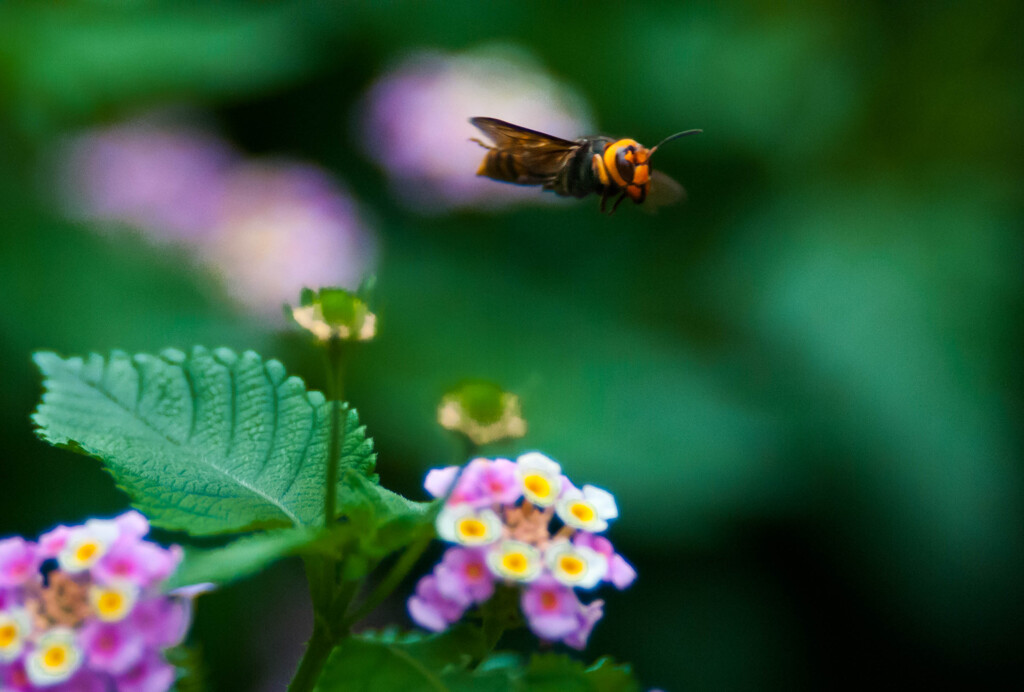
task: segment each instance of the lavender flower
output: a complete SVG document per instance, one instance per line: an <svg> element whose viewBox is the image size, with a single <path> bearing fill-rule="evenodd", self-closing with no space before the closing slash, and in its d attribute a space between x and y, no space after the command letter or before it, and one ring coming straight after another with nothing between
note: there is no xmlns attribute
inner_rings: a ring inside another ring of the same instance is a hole
<svg viewBox="0 0 1024 692"><path fill-rule="evenodd" d="M227 180L218 223L203 251L204 257L223 278L230 293L243 305L253 311L276 315L280 313L282 304L294 298L304 286L336 286L354 290L369 272L375 257L375 242L350 196L320 168L295 162L274 161L243 164L234 168Z"/></svg>
<svg viewBox="0 0 1024 692"><path fill-rule="evenodd" d="M132 511L111 520L92 519L80 526L58 526L34 543L15 537L0 541L0 574L5 579L0 602L0 689L23 691L45 689L60 692L165 692L174 684L174 669L162 659L162 651L181 642L192 618L189 598L162 593L161 584L173 573L182 557L180 547L164 548L145 540L150 525L140 513ZM46 558L56 558L57 568L43 575L39 567Z"/></svg>
<svg viewBox="0 0 1024 692"><path fill-rule="evenodd" d="M238 155L221 140L199 128L173 123L163 113L149 116L89 132L70 140L57 156L66 212L73 217L96 223L125 225L145 231L156 241L194 241L208 234L214 226L223 192L225 172Z"/></svg>
<svg viewBox="0 0 1024 692"><path fill-rule="evenodd" d="M582 649L603 611L603 601L580 602L576 589L592 589L605 581L622 590L636 578L636 572L597 531L603 531L618 514L613 495L589 484L580 490L563 475L559 464L542 454L532 451L515 460L474 458L460 475L458 467L430 470L424 485L433 496L447 498L435 521L439 537L453 544L430 575L422 578L408 604L410 615L418 624L433 631L442 631L462 617L466 610L491 598L496 582L522 586L520 605L531 630L540 638Z"/></svg>
<svg viewBox="0 0 1024 692"><path fill-rule="evenodd" d="M71 139L55 158L59 185L67 215L102 226L113 224L138 229L157 242L177 242L192 250L196 259L222 277L230 294L248 311L279 317L281 304L295 296L304 285L328 285L354 288L371 272L375 257L375 240L347 192L326 173L312 165L286 161L248 161L221 139L199 128L174 123L164 113L85 133Z"/></svg>
<svg viewBox="0 0 1024 692"><path fill-rule="evenodd" d="M468 140L479 135L467 120L474 116L492 116L569 139L590 131L586 107L571 89L550 77L526 51L506 47L487 47L461 54L422 52L411 55L378 80L364 99L360 140L366 143L366 156L381 163L390 178L394 193L414 209L428 213L463 207L497 207L519 202L556 203L557 198L511 185L501 185L474 176L485 151Z"/></svg>

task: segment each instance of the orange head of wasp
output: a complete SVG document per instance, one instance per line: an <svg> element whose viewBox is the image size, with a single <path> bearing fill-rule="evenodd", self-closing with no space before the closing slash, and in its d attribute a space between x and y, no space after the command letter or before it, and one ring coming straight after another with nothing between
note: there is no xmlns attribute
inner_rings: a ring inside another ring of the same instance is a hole
<svg viewBox="0 0 1024 692"><path fill-rule="evenodd" d="M689 130L671 135L654 147L647 149L633 139L621 139L607 145L602 156L594 155L593 166L603 184L607 186L613 183L638 205L646 199L651 187L651 173L650 160L657 149L668 141L687 135L701 132L701 130Z"/></svg>

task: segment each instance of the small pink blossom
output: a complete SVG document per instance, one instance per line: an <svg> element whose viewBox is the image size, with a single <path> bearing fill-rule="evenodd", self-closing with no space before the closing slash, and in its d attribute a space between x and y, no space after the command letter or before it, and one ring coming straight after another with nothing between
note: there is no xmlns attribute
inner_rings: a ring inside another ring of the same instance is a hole
<svg viewBox="0 0 1024 692"><path fill-rule="evenodd" d="M47 559L56 557L62 551L66 544L71 531L71 527L59 525L50 531L41 535L38 542L40 550L40 554Z"/></svg>
<svg viewBox="0 0 1024 692"><path fill-rule="evenodd" d="M98 671L118 675L126 672L140 661L145 651L146 643L141 634L125 621L114 623L107 623L92 621L85 625L80 634L80 642L86 653L89 668Z"/></svg>
<svg viewBox="0 0 1024 692"><path fill-rule="evenodd" d="M522 611L527 618L530 629L540 638L551 641L560 641L579 628L577 614L580 608L580 603L572 588L562 585L548 575L543 575L531 584L524 592L521 599Z"/></svg>
<svg viewBox="0 0 1024 692"><path fill-rule="evenodd" d="M438 498L445 496L458 474L460 467L456 466L450 466L445 468L433 469L428 472L424 482L424 487L433 497Z"/></svg>
<svg viewBox="0 0 1024 692"><path fill-rule="evenodd" d="M122 580L131 582L143 587L147 587L164 580L173 573L181 559L182 555L180 548L174 549L165 549L156 544L138 539L127 538L116 543L114 548L105 555L93 568L92 572L98 581L103 582Z"/></svg>
<svg viewBox="0 0 1024 692"><path fill-rule="evenodd" d="M486 563L485 550L468 548L453 547L447 550L435 571L437 587L440 594L445 598L466 607L475 603L480 603L490 598L494 590L494 578Z"/></svg>
<svg viewBox="0 0 1024 692"><path fill-rule="evenodd" d="M20 586L36 577L42 557L36 547L31 543L19 537L0 540L0 589Z"/></svg>
<svg viewBox="0 0 1024 692"><path fill-rule="evenodd" d="M137 604L131 615L132 624L143 638L147 646L154 648L168 648L180 644L186 634L191 623L191 600L184 598L171 598L161 597L143 601Z"/></svg>
<svg viewBox="0 0 1024 692"><path fill-rule="evenodd" d="M157 653L149 651L138 664L126 673L117 678L117 692L165 692L173 685L175 678L175 669Z"/></svg>
<svg viewBox="0 0 1024 692"><path fill-rule="evenodd" d="M583 532L578 532L573 541L577 546L586 547L604 555L608 561L608 569L603 580L609 582L620 590L627 588L635 579L637 574L634 568L620 555L616 553L610 541L605 537Z"/></svg>
<svg viewBox="0 0 1024 692"><path fill-rule="evenodd" d="M577 613L577 628L563 640L567 645L578 650L585 648L588 639L595 625L603 616L603 609L604 601L599 599L585 605L582 605Z"/></svg>
<svg viewBox="0 0 1024 692"><path fill-rule="evenodd" d="M466 609L457 603L446 598L440 593L437 587L437 578L433 575L428 575L420 580L417 586L416 593L408 602L408 609L411 616L418 624L426 629L437 632L444 631L450 625L462 617Z"/></svg>

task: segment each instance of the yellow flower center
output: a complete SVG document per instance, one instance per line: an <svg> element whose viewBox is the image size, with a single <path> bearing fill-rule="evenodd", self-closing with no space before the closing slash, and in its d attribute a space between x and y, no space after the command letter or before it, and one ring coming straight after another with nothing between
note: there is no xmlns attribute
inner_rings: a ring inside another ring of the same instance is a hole
<svg viewBox="0 0 1024 692"><path fill-rule="evenodd" d="M483 569L481 565L476 563L471 563L466 568L465 573L468 578L472 580L477 580L483 576Z"/></svg>
<svg viewBox="0 0 1024 692"><path fill-rule="evenodd" d="M589 504L581 502L573 504L570 510L571 514L583 523L588 523L594 520L595 516L595 513L593 509Z"/></svg>
<svg viewBox="0 0 1024 692"><path fill-rule="evenodd" d="M75 559L83 563L87 562L95 556L99 549L99 546L94 542L87 542L79 546L75 552Z"/></svg>
<svg viewBox="0 0 1024 692"><path fill-rule="evenodd" d="M67 660L67 652L63 646L52 646L45 651L42 658L44 665L50 668L58 668Z"/></svg>
<svg viewBox="0 0 1024 692"><path fill-rule="evenodd" d="M105 591L96 600L96 607L100 614L104 616L109 616L118 614L124 608L124 597L120 593L113 591Z"/></svg>
<svg viewBox="0 0 1024 692"><path fill-rule="evenodd" d="M466 538L482 538L486 536L487 531L487 527L481 520L474 518L466 518L459 522L459 534Z"/></svg>
<svg viewBox="0 0 1024 692"><path fill-rule="evenodd" d="M577 576L584 572L585 568L585 562L576 556L568 555L564 555L559 558L559 568L566 574L572 576Z"/></svg>
<svg viewBox="0 0 1024 692"><path fill-rule="evenodd" d="M529 566L529 562L527 558L523 553L515 552L511 552L502 557L502 566L509 572L515 574L521 574L525 572Z"/></svg>
<svg viewBox="0 0 1024 692"><path fill-rule="evenodd" d="M13 623L0 626L0 648L5 648L10 646L17 640L18 628Z"/></svg>
<svg viewBox="0 0 1024 692"><path fill-rule="evenodd" d="M540 498L546 498L551 492L551 486L547 478L541 475L534 474L524 477L524 487L533 495Z"/></svg>

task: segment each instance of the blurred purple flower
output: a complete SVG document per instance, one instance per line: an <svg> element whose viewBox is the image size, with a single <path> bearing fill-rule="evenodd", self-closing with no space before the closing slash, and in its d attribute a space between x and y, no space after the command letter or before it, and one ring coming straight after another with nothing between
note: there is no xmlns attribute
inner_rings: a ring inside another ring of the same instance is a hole
<svg viewBox="0 0 1024 692"><path fill-rule="evenodd" d="M294 300L304 286L334 286L355 289L369 272L376 254L373 235L361 219L355 204L348 194L322 170L311 165L285 161L269 161L237 165L228 176L217 226L203 249L204 257L224 279L228 290L238 301L254 312L279 316L282 304Z"/></svg>
<svg viewBox="0 0 1024 692"><path fill-rule="evenodd" d="M60 156L62 190L68 212L73 217L92 222L121 224L149 232L154 239L195 241L208 233L214 225L223 191L224 173L237 156L222 140L198 128L168 123L160 116L152 116L89 132L70 141Z"/></svg>
<svg viewBox="0 0 1024 692"><path fill-rule="evenodd" d="M257 314L281 317L281 304L294 300L303 286L338 286L353 289L372 271L376 243L370 228L362 221L351 198L328 174L315 166L289 161L247 161L224 141L198 128L177 124L164 115L157 115L82 134L70 140L55 156L59 187L68 216L86 221L134 227L158 242L181 242L225 280L226 288L241 306ZM45 543L65 540L59 532Z"/></svg>
<svg viewBox="0 0 1024 692"><path fill-rule="evenodd" d="M413 208L427 213L462 207L500 207L516 202L551 203L558 199L535 188L524 188L475 177L485 150L468 140L481 135L467 120L475 116L494 117L570 140L591 131L585 103L569 88L550 77L526 51L505 47L487 47L459 55L425 51L409 56L378 80L368 93L362 106L360 139L369 158L379 161L389 176L395 194Z"/></svg>

